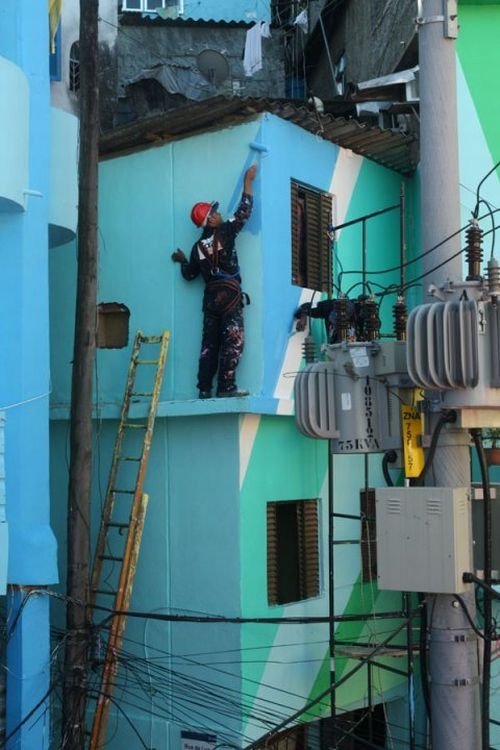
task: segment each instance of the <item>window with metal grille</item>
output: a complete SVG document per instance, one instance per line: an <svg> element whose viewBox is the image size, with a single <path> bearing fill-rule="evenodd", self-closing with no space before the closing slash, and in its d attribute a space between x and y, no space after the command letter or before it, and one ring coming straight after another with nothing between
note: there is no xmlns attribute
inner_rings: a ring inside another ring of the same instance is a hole
<svg viewBox="0 0 500 750"><path fill-rule="evenodd" d="M75 93L79 91L80 85L80 71L79 48L79 42L75 41L71 46L69 58L69 89Z"/></svg>
<svg viewBox="0 0 500 750"><path fill-rule="evenodd" d="M292 180L291 185L292 264L292 283L299 286L331 294L332 284L332 244L330 228L332 224L332 195L313 188Z"/></svg>
<svg viewBox="0 0 500 750"><path fill-rule="evenodd" d="M362 574L362 582L368 582L377 579L376 536L376 528L375 489L368 489L360 491L361 527L361 552Z"/></svg>
<svg viewBox="0 0 500 750"><path fill-rule="evenodd" d="M319 548L318 535L318 500L308 500L269 502L267 506L267 565L268 601L270 605L275 605L304 600L320 594Z"/></svg>

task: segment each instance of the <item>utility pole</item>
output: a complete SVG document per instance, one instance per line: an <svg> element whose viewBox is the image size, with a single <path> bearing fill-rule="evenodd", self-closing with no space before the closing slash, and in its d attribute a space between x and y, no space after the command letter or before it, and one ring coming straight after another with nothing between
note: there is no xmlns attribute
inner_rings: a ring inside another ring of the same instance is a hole
<svg viewBox="0 0 500 750"><path fill-rule="evenodd" d="M455 35L456 31L456 2L447 0L422 0L418 19L419 31L422 233L423 249L430 248L456 232L460 226L457 127ZM429 662L433 750L468 750L481 748L478 647L477 638L458 600L452 595L438 594L428 596L430 619L429 648ZM433 462L433 485L439 487L470 487L470 437L466 430L448 425L442 432ZM447 263L449 258L460 250L460 235L457 236L423 259L423 271L429 274L427 279L438 286L450 279L458 282L463 278L461 254ZM475 614L474 593L462 595L472 619ZM430 416L431 430L436 425L439 415L438 410Z"/></svg>
<svg viewBox="0 0 500 750"><path fill-rule="evenodd" d="M87 679L87 657L89 630L88 598L89 594L91 457L92 431L92 389L95 354L96 327L97 233L98 129L97 41L98 37L98 0L80 0L80 127L77 290L70 423L70 462L68 496L67 557L67 641L65 657L65 671L62 748L66 750L83 750L85 739L85 706Z"/></svg>

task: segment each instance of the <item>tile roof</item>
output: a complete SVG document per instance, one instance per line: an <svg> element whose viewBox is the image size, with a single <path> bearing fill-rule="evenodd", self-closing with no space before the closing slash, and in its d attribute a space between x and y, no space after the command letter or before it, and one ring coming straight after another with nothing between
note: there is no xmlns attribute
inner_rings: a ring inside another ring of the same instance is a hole
<svg viewBox="0 0 500 750"><path fill-rule="evenodd" d="M418 141L416 137L362 123L352 118L348 119L327 114L320 114L313 109L291 100L281 100L217 96L200 102L193 103L116 128L103 134L100 141L100 153L103 158L177 140L199 132L234 125L266 112L270 113L295 124L316 135L405 175L410 175L415 171L419 158Z"/></svg>

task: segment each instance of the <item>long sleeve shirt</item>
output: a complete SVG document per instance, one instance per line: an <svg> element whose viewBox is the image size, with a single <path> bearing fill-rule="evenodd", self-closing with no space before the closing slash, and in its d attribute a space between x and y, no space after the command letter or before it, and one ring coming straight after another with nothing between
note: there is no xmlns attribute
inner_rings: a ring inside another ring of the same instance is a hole
<svg viewBox="0 0 500 750"><path fill-rule="evenodd" d="M200 239L193 245L189 260L181 262L181 273L186 280L191 281L201 274L206 283L216 279L229 278L241 282L239 264L235 244L235 238L250 217L253 205L253 196L244 192L233 217L215 228L206 227Z"/></svg>

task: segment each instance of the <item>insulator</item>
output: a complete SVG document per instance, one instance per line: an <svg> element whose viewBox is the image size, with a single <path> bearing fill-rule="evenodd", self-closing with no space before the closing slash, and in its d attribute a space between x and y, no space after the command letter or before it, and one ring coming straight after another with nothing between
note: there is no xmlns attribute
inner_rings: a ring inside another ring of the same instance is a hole
<svg viewBox="0 0 500 750"><path fill-rule="evenodd" d="M378 306L374 299L368 298L363 301L363 312L365 335L367 341L373 341L379 337L380 321L378 314Z"/></svg>
<svg viewBox="0 0 500 750"><path fill-rule="evenodd" d="M336 340L338 342L347 340L348 334L349 323L347 305L347 298L342 297L333 301L334 309Z"/></svg>
<svg viewBox="0 0 500 750"><path fill-rule="evenodd" d="M303 343L302 347L303 351L303 356L306 363L311 363L315 362L316 356L316 350L314 341L311 336L306 336Z"/></svg>
<svg viewBox="0 0 500 750"><path fill-rule="evenodd" d="M488 262L487 269L488 283L489 291L492 296L500 296L500 267L497 258L491 258Z"/></svg>
<svg viewBox="0 0 500 750"><path fill-rule="evenodd" d="M398 341L406 341L407 308L403 298L399 297L393 307L394 328L395 336Z"/></svg>
<svg viewBox="0 0 500 750"><path fill-rule="evenodd" d="M468 265L468 270L467 281L480 280L481 276L481 267L483 255L481 245L483 232L477 224L473 223L466 231L467 241L466 258Z"/></svg>

